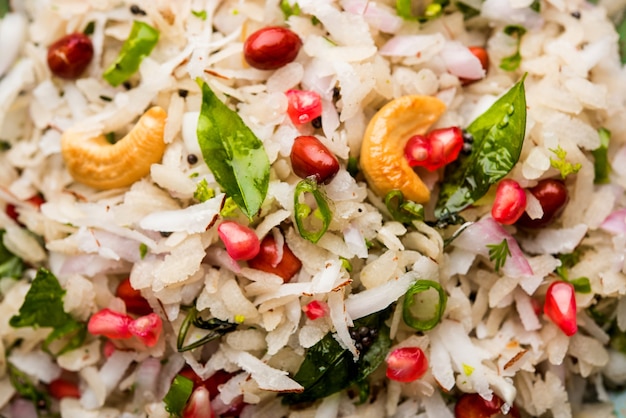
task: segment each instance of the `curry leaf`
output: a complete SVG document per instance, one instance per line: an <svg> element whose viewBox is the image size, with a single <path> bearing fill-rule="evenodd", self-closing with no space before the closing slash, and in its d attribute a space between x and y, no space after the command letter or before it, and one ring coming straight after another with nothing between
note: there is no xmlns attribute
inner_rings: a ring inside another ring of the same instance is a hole
<svg viewBox="0 0 626 418"><path fill-rule="evenodd" d="M434 214L439 218L450 216L464 209L486 194L490 187L504 177L518 161L521 151L525 135L526 119L526 103L523 78L498 100L485 112L470 124L466 130L473 136L474 140L471 153L460 157L457 161L446 168L445 179L441 187L438 203Z"/></svg>
<svg viewBox="0 0 626 418"><path fill-rule="evenodd" d="M250 218L257 214L266 196L269 184L269 161L262 143L246 125L238 114L226 106L215 94L206 83L199 81L202 91L202 102L200 115L198 120L197 135L200 147L205 161L225 193L234 200L238 207Z"/></svg>
<svg viewBox="0 0 626 418"><path fill-rule="evenodd" d="M151 53L159 38L159 31L146 23L138 21L134 21L128 38L124 43L120 52L116 60L107 68L103 74L104 79L113 86L118 86L131 77L138 69L143 59Z"/></svg>
<svg viewBox="0 0 626 418"><path fill-rule="evenodd" d="M384 322L389 314L389 308L355 321L354 328L365 327L378 330L378 334L369 349L355 362L352 353L342 347L330 333L308 350L304 360L294 379L304 387L304 392L296 394L285 395L284 402L290 404L315 401L345 389L354 384L360 384L375 370L382 364L391 345L389 334L389 329Z"/></svg>

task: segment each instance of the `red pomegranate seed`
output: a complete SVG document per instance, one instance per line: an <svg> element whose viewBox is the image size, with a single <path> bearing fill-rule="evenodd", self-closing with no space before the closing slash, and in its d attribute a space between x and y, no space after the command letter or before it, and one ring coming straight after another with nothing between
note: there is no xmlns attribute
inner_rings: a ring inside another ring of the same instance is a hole
<svg viewBox="0 0 626 418"><path fill-rule="evenodd" d="M517 223L518 225L529 228L541 228L551 223L559 214L567 202L568 198L568 191L563 181L554 179L545 179L540 181L537 185L528 190L539 202L543 210L543 217L536 219L532 219L525 213L521 216Z"/></svg>
<svg viewBox="0 0 626 418"><path fill-rule="evenodd" d="M306 315L310 320L314 320L322 317L326 315L329 311L328 305L324 301L313 300L306 305L302 308Z"/></svg>
<svg viewBox="0 0 626 418"><path fill-rule="evenodd" d="M93 335L102 335L112 339L123 339L130 338L132 335L129 330L129 326L133 320L130 316L105 308L91 316L88 323L88 331Z"/></svg>
<svg viewBox="0 0 626 418"><path fill-rule="evenodd" d="M287 113L293 124L297 126L310 122L321 116L322 110L322 104L320 95L313 91L292 90L285 92L288 99L288 104Z"/></svg>
<svg viewBox="0 0 626 418"><path fill-rule="evenodd" d="M470 46L468 48L471 53L478 58L485 73L488 71L489 65L489 57L487 52L485 48L478 46ZM460 80L463 85L467 85L479 80L468 79L462 78Z"/></svg>
<svg viewBox="0 0 626 418"><path fill-rule="evenodd" d="M245 226L233 221L223 221L218 227L218 233L227 250L228 254L235 260L249 260L255 257L260 252L260 241L253 230Z"/></svg>
<svg viewBox="0 0 626 418"><path fill-rule="evenodd" d="M313 136L298 136L294 141L290 156L293 171L298 176L302 178L315 177L317 182L327 184L333 179L339 170L339 164L338 160L319 139Z"/></svg>
<svg viewBox="0 0 626 418"><path fill-rule="evenodd" d="M114 352L118 349L117 348L114 343L110 340L106 340L103 347L103 355L107 358L108 358L115 353Z"/></svg>
<svg viewBox="0 0 626 418"><path fill-rule="evenodd" d="M386 375L389 379L401 382L411 382L420 378L428 369L428 361L422 350L418 347L403 347L396 349L389 353L386 359L387 365Z"/></svg>
<svg viewBox="0 0 626 418"><path fill-rule="evenodd" d="M123 300L126 306L127 312L137 315L147 315L153 312L153 310L146 299L142 296L140 291L133 288L128 277L120 282L116 290L116 296Z"/></svg>
<svg viewBox="0 0 626 418"><path fill-rule="evenodd" d="M457 159L464 143L462 130L457 127L449 127L434 130L430 132L426 136L416 135L410 138L406 145L404 150L405 156L412 167L419 166L424 167L430 171L436 170L448 164Z"/></svg>
<svg viewBox="0 0 626 418"><path fill-rule="evenodd" d="M47 63L52 73L56 76L66 79L77 79L83 73L90 63L93 57L94 50L90 38L82 33L73 33L62 38L50 45L47 55Z"/></svg>
<svg viewBox="0 0 626 418"><path fill-rule="evenodd" d="M494 394L493 395L491 400L486 400L476 393L466 393L459 398L455 406L455 418L490 418L496 415L502 414L502 406L504 405L504 401ZM512 406L506 415L510 415L514 418L519 418L519 412L515 406Z"/></svg>
<svg viewBox="0 0 626 418"><path fill-rule="evenodd" d="M153 347L157 343L162 330L162 320L155 312L136 319L129 324L128 329L131 334L136 336L148 347Z"/></svg>
<svg viewBox="0 0 626 418"><path fill-rule="evenodd" d="M574 335L577 331L576 307L575 290L572 284L564 281L555 281L549 287L546 294L546 298L544 304L544 313L568 336Z"/></svg>
<svg viewBox="0 0 626 418"><path fill-rule="evenodd" d="M52 381L48 384L48 393L53 397L59 400L66 397L76 398L80 398L80 391L78 386L76 383L63 378L59 378Z"/></svg>
<svg viewBox="0 0 626 418"><path fill-rule="evenodd" d="M252 268L266 272L275 274L281 277L284 282L288 282L300 269L302 265L300 261L283 241L282 250L282 258L279 258L280 254L277 247L273 234L270 233L261 241L260 250L256 257L248 260L248 265Z"/></svg>
<svg viewBox="0 0 626 418"><path fill-rule="evenodd" d="M6 215L21 226L25 226L18 220L19 214L17 207L13 204L9 204L6 205L5 211ZM43 197L39 195L34 195L26 200L26 202L34 206L38 209L45 201Z"/></svg>
<svg viewBox="0 0 626 418"><path fill-rule="evenodd" d="M250 35L246 40L243 47L244 58L249 65L255 68L263 70L273 70L281 67L295 60L302 45L302 42L298 35L286 28L273 26L263 28Z"/></svg>
<svg viewBox="0 0 626 418"><path fill-rule="evenodd" d="M211 407L209 391L204 386L200 386L193 391L182 413L182 418L209 418L213 417L213 412Z"/></svg>
<svg viewBox="0 0 626 418"><path fill-rule="evenodd" d="M491 211L493 219L502 224L507 225L511 225L519 219L525 211L526 205L526 195L524 189L516 181L509 179L503 179L498 185L494 202Z"/></svg>

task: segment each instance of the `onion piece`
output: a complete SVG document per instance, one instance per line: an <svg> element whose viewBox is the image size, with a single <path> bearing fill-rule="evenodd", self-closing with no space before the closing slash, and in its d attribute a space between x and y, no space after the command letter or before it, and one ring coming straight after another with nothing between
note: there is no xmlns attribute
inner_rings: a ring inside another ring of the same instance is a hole
<svg viewBox="0 0 626 418"><path fill-rule="evenodd" d="M500 244L505 239L507 242L510 254L506 261L502 267L502 272L508 276L516 278L534 275L532 269L520 248L515 238L500 225L490 217L486 217L467 227L453 243L454 246L484 257L489 257L489 250L488 245Z"/></svg>
<svg viewBox="0 0 626 418"><path fill-rule="evenodd" d="M600 226L601 229L612 234L617 235L626 234L626 208L612 212L605 220L604 220Z"/></svg>
<svg viewBox="0 0 626 418"><path fill-rule="evenodd" d="M486 73L482 66L480 61L468 48L458 41L448 41L445 44L440 54L448 71L452 74L460 78L471 80L477 80L483 78Z"/></svg>

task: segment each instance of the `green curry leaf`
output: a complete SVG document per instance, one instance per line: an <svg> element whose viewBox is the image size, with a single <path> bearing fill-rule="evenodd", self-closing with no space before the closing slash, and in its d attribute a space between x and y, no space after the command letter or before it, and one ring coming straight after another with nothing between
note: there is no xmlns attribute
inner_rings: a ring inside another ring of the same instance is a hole
<svg viewBox="0 0 626 418"><path fill-rule="evenodd" d="M257 214L266 196L269 185L269 172L270 164L262 142L255 135L236 112L227 107L215 94L206 83L199 81L202 92L202 102L200 115L198 120L197 135L200 147L205 161L225 193L232 198L239 208L250 218Z"/></svg>
<svg viewBox="0 0 626 418"><path fill-rule="evenodd" d="M526 119L526 103L523 78L498 100L485 112L470 124L466 129L474 138L472 150L469 155L461 156L457 161L446 168L445 179L441 187L435 214L438 218L449 216L462 210L486 194L490 187L504 177L518 161L521 151L525 135Z"/></svg>

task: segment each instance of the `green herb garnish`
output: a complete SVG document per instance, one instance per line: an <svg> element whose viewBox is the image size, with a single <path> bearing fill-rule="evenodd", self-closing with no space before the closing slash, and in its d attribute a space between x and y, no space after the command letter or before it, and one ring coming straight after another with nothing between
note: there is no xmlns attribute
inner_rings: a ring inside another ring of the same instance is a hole
<svg viewBox="0 0 626 418"><path fill-rule="evenodd" d="M93 34L95 30L95 21L90 21L85 27L83 31L83 34L88 35L88 36Z"/></svg>
<svg viewBox="0 0 626 418"><path fill-rule="evenodd" d="M10 0L0 0L0 19L4 18L6 15L6 14L10 12Z"/></svg>
<svg viewBox="0 0 626 418"><path fill-rule="evenodd" d="M566 158L567 153L559 144L556 149L550 149L556 156L556 158L550 158L550 163L553 168L557 169L560 173L562 178L565 179L568 175L577 173L583 166L579 163L573 164L567 161Z"/></svg>
<svg viewBox="0 0 626 418"><path fill-rule="evenodd" d="M12 386L21 397L30 401L35 405L36 409L42 409L49 412L51 404L50 398L46 392L39 389L36 384L32 382L31 378L12 364L11 362L7 362L7 367L6 371Z"/></svg>
<svg viewBox="0 0 626 418"><path fill-rule="evenodd" d="M194 384L192 380L178 374L174 379L167 393L163 399L165 406L165 410L173 416L176 417L181 417L184 409L193 391Z"/></svg>
<svg viewBox="0 0 626 418"><path fill-rule="evenodd" d="M301 12L300 6L299 6L297 2L292 5L289 0L281 0L280 5L280 7L284 15L286 21L290 16L294 15L298 16Z"/></svg>
<svg viewBox="0 0 626 418"><path fill-rule="evenodd" d="M459 1L454 3L456 4L455 5L458 10L459 11L463 14L464 18L464 20L467 20L480 15L480 10L473 7L463 2Z"/></svg>
<svg viewBox="0 0 626 418"><path fill-rule="evenodd" d="M193 196L196 200L200 202L204 202L214 197L215 197L215 191L209 187L206 179L202 179L197 185Z"/></svg>
<svg viewBox="0 0 626 418"><path fill-rule="evenodd" d="M415 15L413 11L412 0L396 0L396 11L398 15L405 20L415 20L423 22L436 18L442 15L445 7L449 5L449 0L435 0L427 5L424 9L421 15Z"/></svg>
<svg viewBox="0 0 626 418"><path fill-rule="evenodd" d="M516 47L516 51L513 55L506 57L502 59L500 64L500 68L506 71L515 71L519 66L521 62L521 58L520 50L521 40L522 36L526 33L526 29L524 27L517 25L509 25L504 28L504 33L509 36L515 38L517 43Z"/></svg>
<svg viewBox="0 0 626 418"><path fill-rule="evenodd" d="M621 62L622 64L626 64L626 13L624 13L620 21L617 23L616 28L619 37L618 40L618 45Z"/></svg>
<svg viewBox="0 0 626 418"><path fill-rule="evenodd" d="M426 331L434 328L440 321L445 311L447 300L447 295L439 283L431 280L419 280L411 286L405 294L403 305L403 319L406 324L419 331ZM435 290L437 298L433 298L430 290Z"/></svg>
<svg viewBox="0 0 626 418"><path fill-rule="evenodd" d="M206 10L201 10L195 11L197 10L192 10L191 13L196 17L204 21L206 21L207 17L207 13Z"/></svg>
<svg viewBox="0 0 626 418"><path fill-rule="evenodd" d="M200 115L198 120L197 135L202 154L206 164L211 170L222 189L250 219L257 214L265 198L269 185L269 172L270 165L263 144L247 126L236 112L228 108L215 94L205 82L199 81L202 91L202 102Z"/></svg>
<svg viewBox="0 0 626 418"><path fill-rule="evenodd" d="M159 31L153 27L144 22L134 21L131 31L120 52L116 60L103 74L104 79L110 84L115 87L121 84L127 80L138 71L140 65L143 59L150 54L157 43L159 38Z"/></svg>
<svg viewBox="0 0 626 418"><path fill-rule="evenodd" d="M9 251L6 247L3 242L4 230L0 230L0 278L4 278L7 277L17 279L21 278L25 267L23 260Z"/></svg>
<svg viewBox="0 0 626 418"><path fill-rule="evenodd" d="M487 247L489 250L489 260L495 263L494 267L496 272L499 272L500 268L505 265L506 261L511 254L508 244L508 240L505 238L500 243L496 244L488 244Z"/></svg>
<svg viewBox="0 0 626 418"><path fill-rule="evenodd" d="M462 155L453 163L446 166L445 179L441 187L435 214L437 218L448 217L464 209L486 194L491 186L496 183L508 173L518 161L521 151L525 135L526 119L526 104L524 86L524 77L499 99L485 112L470 124L466 129L474 138L471 154L467 155Z"/></svg>
<svg viewBox="0 0 626 418"><path fill-rule="evenodd" d="M414 221L420 221L424 219L424 209L422 205L410 200L405 201L403 193L399 190L391 190L385 197L385 204L393 219L404 224L410 224Z"/></svg>
<svg viewBox="0 0 626 418"><path fill-rule="evenodd" d="M148 246L144 243L140 243L139 247L140 257L142 259L144 259L147 254L148 250Z"/></svg>
<svg viewBox="0 0 626 418"><path fill-rule="evenodd" d="M609 176L611 169L608 157L608 148L611 136L611 132L604 128L600 128L598 131L600 139L600 146L591 152L594 158L594 182L597 184L605 184L609 182Z"/></svg>
<svg viewBox="0 0 626 418"><path fill-rule="evenodd" d="M391 341L389 337L389 329L385 323L390 311L387 309L354 321L354 328L366 327L370 329L377 329L378 333L371 346L355 361L352 353L341 346L330 332L323 339L307 350L305 358L298 371L293 378L304 387L304 392L296 394L289 394L284 397L284 402L288 404L311 402L341 391L355 384L360 386L373 371L377 369L384 360L391 345ZM362 393L361 398L367 395Z"/></svg>
<svg viewBox="0 0 626 418"><path fill-rule="evenodd" d="M63 309L63 298L66 292L60 285L56 277L44 268L40 268L27 293L24 302L20 308L19 314L11 317L8 323L13 327L49 327L54 329L43 342L43 349L47 351L51 343L62 338L67 339L56 354L61 354L81 346L86 336L86 328L85 324L77 321Z"/></svg>
<svg viewBox="0 0 626 418"><path fill-rule="evenodd" d="M302 237L316 244L327 230L332 218L332 213L326 198L315 181L311 179L306 179L299 182L295 189L294 198L295 218L298 231ZM317 206L314 211L305 200L308 194L312 195Z"/></svg>

